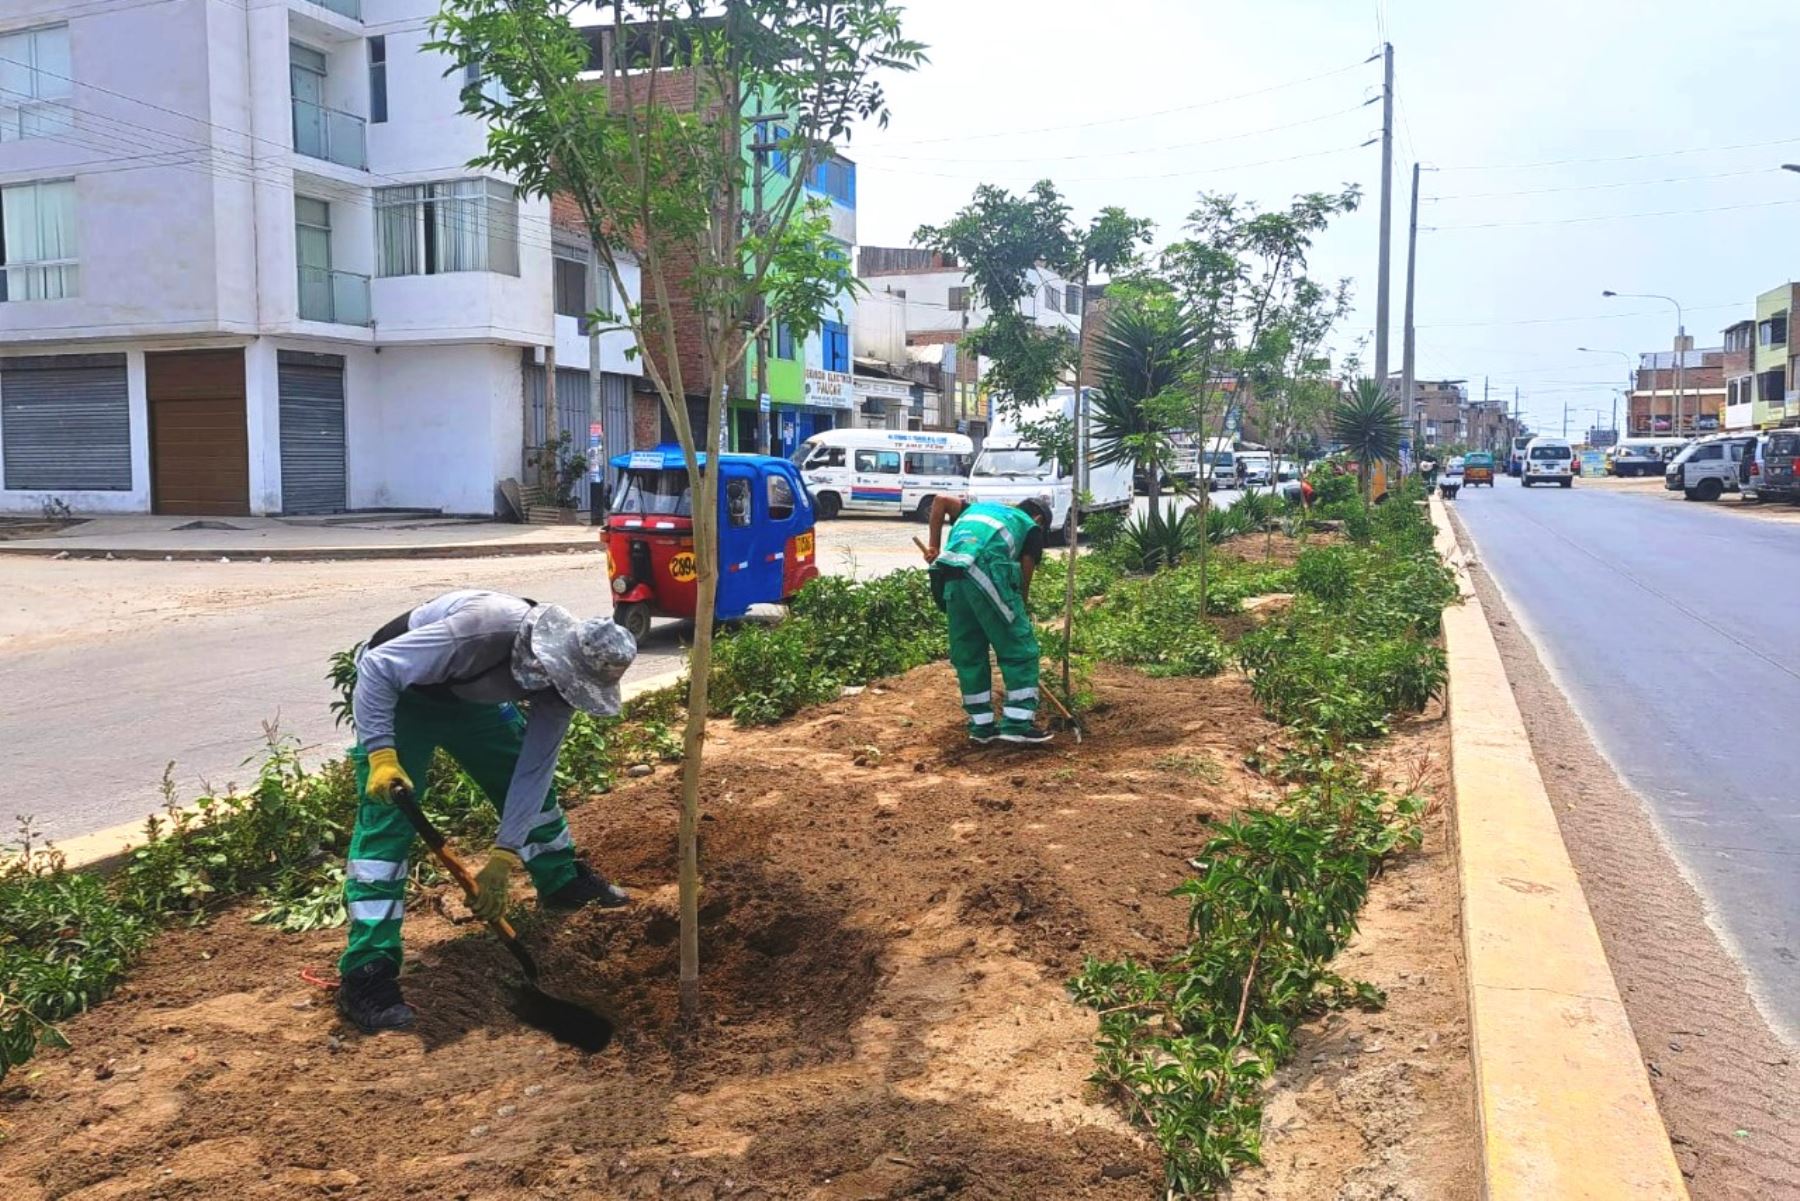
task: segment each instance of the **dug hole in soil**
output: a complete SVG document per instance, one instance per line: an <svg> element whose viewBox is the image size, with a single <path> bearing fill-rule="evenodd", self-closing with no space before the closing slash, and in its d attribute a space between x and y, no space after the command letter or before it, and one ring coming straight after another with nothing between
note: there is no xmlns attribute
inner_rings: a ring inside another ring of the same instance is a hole
<svg viewBox="0 0 1800 1201"><path fill-rule="evenodd" d="M525 1198L1160 1198L1158 1154L1087 1086L1096 1020L1063 990L1084 956L1164 956L1182 943L1186 903L1168 896L1214 823L1277 795L1243 760L1281 745L1241 678L1161 681L1103 668L1088 739L1030 751L967 745L953 675L940 663L764 730L712 727L701 832L703 1024L688 1032L677 1022L675 888L677 769L665 768L570 813L579 846L599 869L635 890L634 907L526 924L551 990L606 1006L620 1021L611 1047L586 1056L519 1022L509 1009L512 962L442 887L410 906L406 994L421 1012L413 1029L365 1039L339 1025L326 994L300 980L303 968L331 968L343 931L290 936L248 923L243 909L159 938L116 997L66 1025L72 1051L44 1053L0 1088L0 1194L11 1201L345 1197L512 1201ZM1472 1198L1473 1145L1451 879L1438 814L1424 854L1406 857L1379 882L1346 970L1390 990L1385 1014L1331 1014L1308 1025L1270 1103L1264 1168L1238 1183L1241 1196ZM1396 780L1442 774L1444 730L1433 716L1382 744Z"/></svg>

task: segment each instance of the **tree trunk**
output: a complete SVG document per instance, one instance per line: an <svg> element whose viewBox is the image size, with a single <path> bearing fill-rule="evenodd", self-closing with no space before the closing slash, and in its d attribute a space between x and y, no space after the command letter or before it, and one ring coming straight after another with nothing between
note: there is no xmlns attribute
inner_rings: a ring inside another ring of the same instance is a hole
<svg viewBox="0 0 1800 1201"><path fill-rule="evenodd" d="M709 707L710 666L719 568L717 519L719 470L716 436L693 431L695 453L707 455L707 469L697 475L692 490L696 594L694 639L689 654L688 710L683 736L683 757L678 835L679 949L679 1003L683 1024L691 1028L700 1011L698 907L701 882L698 862L697 837L705 736ZM717 397L708 405L708 431L716 427Z"/></svg>

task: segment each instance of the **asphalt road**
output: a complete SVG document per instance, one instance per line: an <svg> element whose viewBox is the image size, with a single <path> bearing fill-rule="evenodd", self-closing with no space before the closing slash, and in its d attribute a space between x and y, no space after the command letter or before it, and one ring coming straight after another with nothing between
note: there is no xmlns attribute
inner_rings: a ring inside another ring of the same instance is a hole
<svg viewBox="0 0 1800 1201"><path fill-rule="evenodd" d="M603 559L594 553L451 560L396 560L320 563L211 563L8 559L0 569L0 656L6 684L0 702L0 843L10 842L14 815L30 816L43 834L61 839L140 819L160 805L159 782L168 763L181 800L252 778L268 721L299 743L309 763L337 755L353 740L329 715L333 694L324 677L329 655L365 638L384 621L446 590L469 587L491 588L563 605L582 617L611 611ZM818 545L823 570L866 577L919 561L910 539L918 525L867 518L847 518L819 526ZM679 670L689 624L658 621L626 680Z"/></svg>
<svg viewBox="0 0 1800 1201"><path fill-rule="evenodd" d="M1765 1011L1789 1031L1800 1030L1800 991L1793 988L1800 951L1800 636L1800 529L1709 505L1669 503L1656 495L1594 489L1523 488L1504 478L1492 489L1464 490L1454 504L1482 560L1614 769L1645 801L1672 851L1707 903L1711 921L1748 971Z"/></svg>

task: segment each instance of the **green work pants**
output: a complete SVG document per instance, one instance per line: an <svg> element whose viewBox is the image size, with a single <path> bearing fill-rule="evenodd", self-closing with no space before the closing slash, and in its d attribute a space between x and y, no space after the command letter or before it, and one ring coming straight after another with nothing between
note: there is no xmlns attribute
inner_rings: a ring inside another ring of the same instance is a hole
<svg viewBox="0 0 1800 1201"><path fill-rule="evenodd" d="M1018 733L1033 728L1038 702L1040 648L1024 602L1014 583L1016 567L1012 578L1003 573L987 577L996 585L993 597L969 576L951 576L944 581L944 605L948 622L949 656L959 683L971 737L985 740L996 733L989 651L998 663L1004 685L998 733Z"/></svg>
<svg viewBox="0 0 1800 1201"><path fill-rule="evenodd" d="M416 834L404 813L396 805L364 797L368 768L366 751L359 745L350 750L359 805L348 856L345 893L349 912L348 946L338 966L345 974L373 959L384 956L399 965L402 953L401 931L410 854ZM396 752L422 803L433 754L440 746L464 769L498 811L503 806L521 748L525 719L512 704L493 705L434 698L410 691L401 693L395 712ZM543 799L540 823L534 827L519 855L540 896L556 891L575 877L575 863L570 834L553 790Z"/></svg>

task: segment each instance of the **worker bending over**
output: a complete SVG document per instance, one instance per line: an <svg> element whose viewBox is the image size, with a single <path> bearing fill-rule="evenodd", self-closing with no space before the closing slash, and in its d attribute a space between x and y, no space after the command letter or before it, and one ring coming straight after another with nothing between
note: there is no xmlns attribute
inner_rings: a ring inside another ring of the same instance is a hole
<svg viewBox="0 0 1800 1201"><path fill-rule="evenodd" d="M958 677L971 740L983 744L996 740L1025 744L1048 743L1054 734L1036 726L1040 649L1027 607L1031 579L1041 559L1050 516L1047 503L1030 498L1015 506L937 495L930 512L930 543L926 550L934 598L948 618L949 658ZM1005 689L998 724L994 714L989 647L999 665ZM952 521L947 542L942 538L945 521Z"/></svg>
<svg viewBox="0 0 1800 1201"><path fill-rule="evenodd" d="M578 621L567 610L495 592L465 590L446 593L380 627L360 654L352 710L359 743L351 752L360 803L347 861L348 946L340 961L339 1011L366 1032L405 1026L415 1017L399 991L404 900L414 828L390 798L394 784L424 787L435 749L445 749L501 813L494 846L479 873L472 911L485 921L506 913L509 876L521 866L534 883L541 903L566 912L591 904L617 908L629 897L575 858L572 840L553 787L559 750L574 710L611 717L621 708L619 680L636 655L635 640L607 618Z"/></svg>

